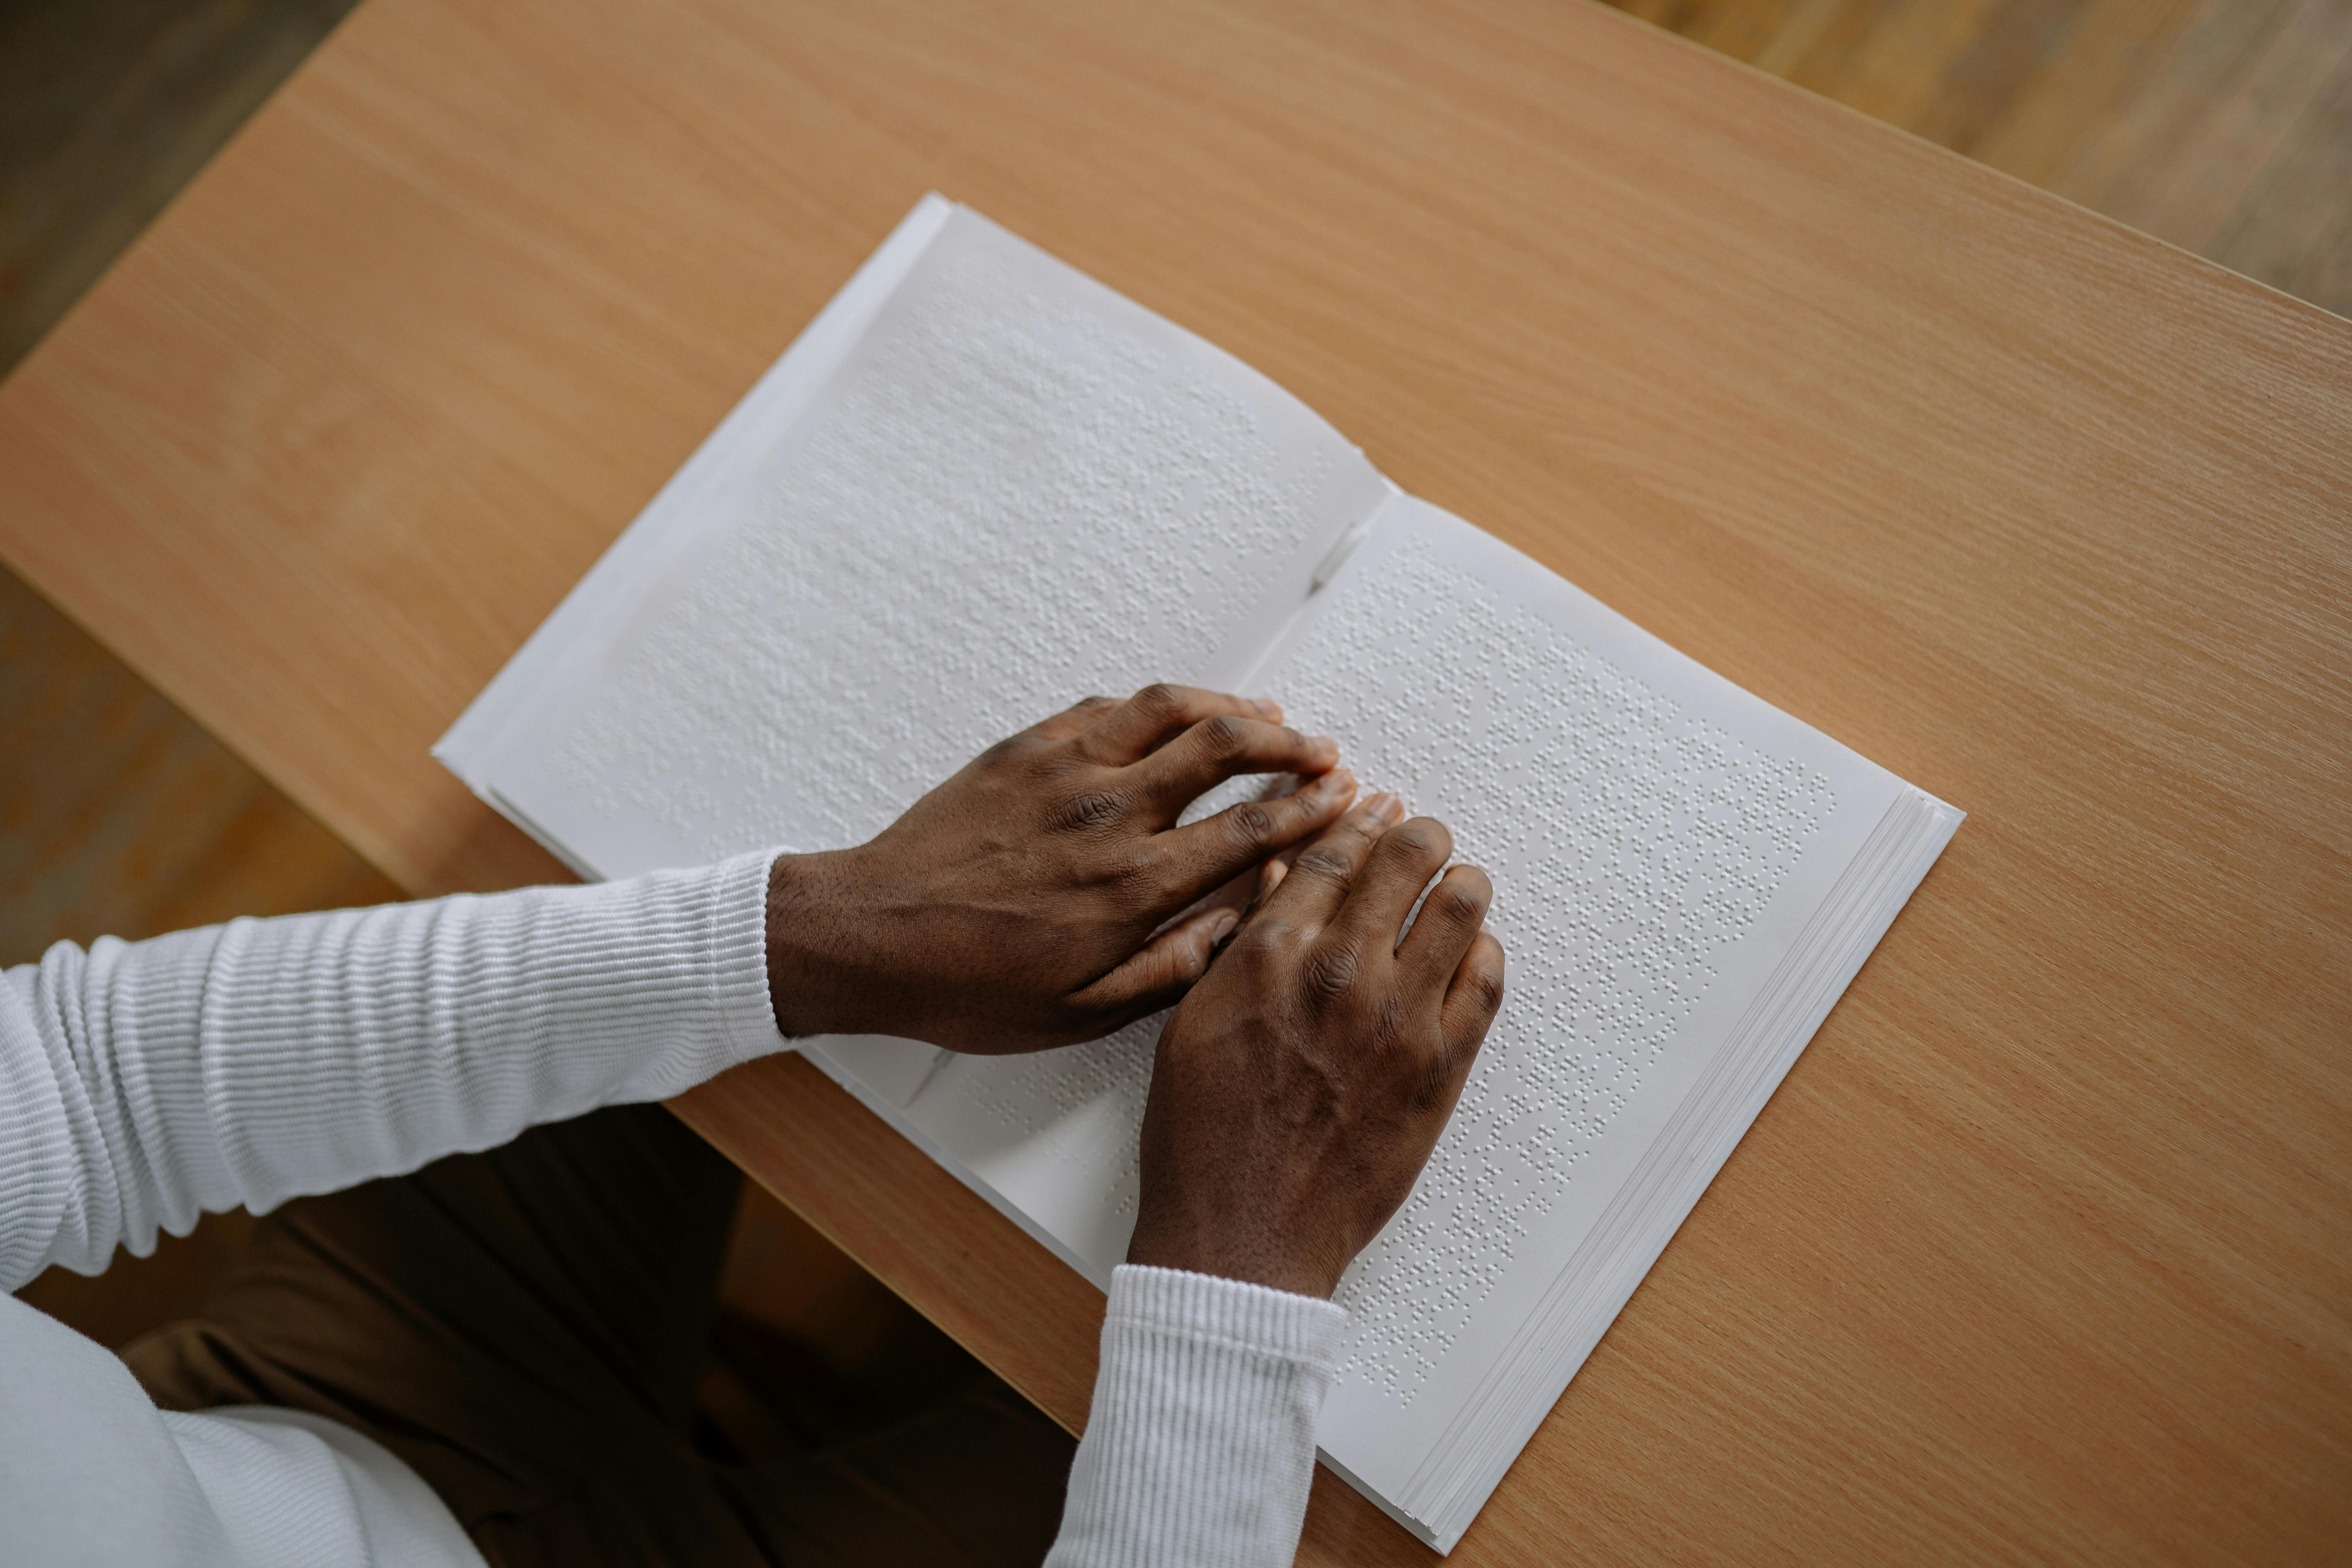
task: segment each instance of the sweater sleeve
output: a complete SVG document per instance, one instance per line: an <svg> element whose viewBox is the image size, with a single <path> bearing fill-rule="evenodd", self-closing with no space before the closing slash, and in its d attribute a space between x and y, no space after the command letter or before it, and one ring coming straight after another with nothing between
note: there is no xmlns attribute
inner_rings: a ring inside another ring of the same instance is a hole
<svg viewBox="0 0 2352 1568"><path fill-rule="evenodd" d="M745 1059L780 1048L765 977L764 898L771 857L761 853L708 868L589 887L546 889L227 924L135 943L57 944L38 962L0 974L0 1289L13 1291L53 1263L96 1274L119 1243L145 1254L160 1228L184 1235L201 1212L240 1205L263 1213L289 1198L415 1169L444 1154L496 1147L526 1127L612 1103L665 1098Z"/></svg>
<svg viewBox="0 0 2352 1568"><path fill-rule="evenodd" d="M1334 1355L1347 1314L1328 1301L1199 1274L1121 1265L1109 1294L1090 1417L1072 1468L1061 1532L1046 1568L1274 1568L1293 1562L1315 1468L1317 1416L1334 1375Z"/></svg>

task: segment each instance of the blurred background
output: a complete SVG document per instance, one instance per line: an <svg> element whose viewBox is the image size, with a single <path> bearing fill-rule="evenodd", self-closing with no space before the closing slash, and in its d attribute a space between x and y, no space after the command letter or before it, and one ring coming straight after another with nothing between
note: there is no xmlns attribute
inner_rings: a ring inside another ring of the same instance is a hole
<svg viewBox="0 0 2352 1568"><path fill-rule="evenodd" d="M1621 9L2341 314L2352 314L2352 0L1616 0ZM54 941L141 936L226 919L385 901L398 890L5 570L0 570L0 966L32 961ZM352 0L0 0L0 374L6 374L341 19ZM725 1291L740 1332L770 1335L769 1355L813 1359L844 1397L937 1374L961 1353L779 1205L753 1193L740 1214ZM246 1216L229 1214L94 1281L51 1272L22 1294L110 1345L192 1310L243 1237ZM775 1418L714 1369L704 1405L742 1430Z"/></svg>

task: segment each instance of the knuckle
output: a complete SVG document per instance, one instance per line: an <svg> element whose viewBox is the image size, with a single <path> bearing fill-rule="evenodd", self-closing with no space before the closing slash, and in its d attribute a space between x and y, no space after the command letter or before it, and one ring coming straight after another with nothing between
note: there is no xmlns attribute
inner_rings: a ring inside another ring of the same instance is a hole
<svg viewBox="0 0 2352 1568"><path fill-rule="evenodd" d="M1076 831L1097 831L1117 825L1127 814L1127 803L1116 792L1102 790L1085 790L1066 797L1055 810L1056 826Z"/></svg>
<svg viewBox="0 0 2352 1568"><path fill-rule="evenodd" d="M1381 842L1392 857L1414 859L1426 859L1432 857L1436 847L1431 836L1418 819L1391 829Z"/></svg>
<svg viewBox="0 0 2352 1568"><path fill-rule="evenodd" d="M1327 845L1317 845L1300 854L1293 867L1291 875L1304 874L1344 881L1352 875L1353 860L1344 851Z"/></svg>
<svg viewBox="0 0 2352 1568"><path fill-rule="evenodd" d="M1506 988L1505 973L1498 948L1494 953L1477 965L1470 977L1473 997L1483 1011L1491 1014L1498 1009L1504 998Z"/></svg>
<svg viewBox="0 0 2352 1568"><path fill-rule="evenodd" d="M1217 715L1202 721L1195 729L1197 742L1207 754L1220 761L1230 760L1242 754L1249 747L1250 729L1244 720L1233 715Z"/></svg>
<svg viewBox="0 0 2352 1568"><path fill-rule="evenodd" d="M1228 818L1233 836L1244 846L1255 848L1269 846L1277 838L1278 827L1275 814L1266 805L1257 802L1244 802L1229 808Z"/></svg>
<svg viewBox="0 0 2352 1568"><path fill-rule="evenodd" d="M1482 920L1487 907L1487 900L1474 890L1450 881L1440 889L1434 899L1440 918L1457 926L1470 926Z"/></svg>
<svg viewBox="0 0 2352 1568"><path fill-rule="evenodd" d="M1352 947L1340 943L1328 943L1312 950L1300 964L1301 979L1312 997L1324 1002L1335 1001L1347 995L1354 986L1361 964Z"/></svg>
<svg viewBox="0 0 2352 1568"><path fill-rule="evenodd" d="M1043 726L1008 737L992 746L987 753L1003 766L1017 767L1037 773L1047 773L1076 763L1076 758L1069 739L1045 732Z"/></svg>
<svg viewBox="0 0 2352 1568"><path fill-rule="evenodd" d="M1184 704L1181 689L1169 683L1156 682L1139 689L1132 699L1134 706L1153 713L1165 714L1180 711Z"/></svg>

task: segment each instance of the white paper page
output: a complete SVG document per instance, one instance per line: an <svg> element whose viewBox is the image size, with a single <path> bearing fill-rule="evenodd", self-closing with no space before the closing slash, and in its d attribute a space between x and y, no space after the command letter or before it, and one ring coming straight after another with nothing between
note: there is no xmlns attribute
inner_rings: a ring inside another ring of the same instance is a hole
<svg viewBox="0 0 2352 1568"><path fill-rule="evenodd" d="M806 850L861 843L986 745L1091 693L1120 694L1156 678L1233 679L1259 648L1232 644L1236 633L1278 624L1334 540L1377 505L1388 487L1356 450L1302 405L1252 369L969 212L952 213L824 388L763 457L704 499L726 521L651 581L486 750L482 784L597 874L620 876L772 845Z"/></svg>
<svg viewBox="0 0 2352 1568"><path fill-rule="evenodd" d="M1677 1106L1903 782L1680 655L1536 563L1437 508L1402 497L1384 512L1367 542L1253 679L1289 705L1296 721L1335 735L1360 778L1450 824L1460 858L1487 868L1497 889L1490 924L1508 952L1507 998L1445 1134L1407 1205L1349 1272L1338 1295L1352 1321L1321 1429L1327 1454L1375 1491L1396 1497Z"/></svg>
<svg viewBox="0 0 2352 1568"><path fill-rule="evenodd" d="M959 208L934 192L924 196L702 443L435 745L432 754L477 791L488 793L483 764L509 727L535 706L542 688L569 679L652 582L704 541L727 528L748 476L756 475L774 445L809 406L864 334L872 320Z"/></svg>
<svg viewBox="0 0 2352 1568"><path fill-rule="evenodd" d="M900 1107L876 1107L1097 1286L1108 1289L1113 1269L1124 1258L1136 1217L1139 1134L1162 1014L1143 1019L1100 1041L1024 1057L942 1056L919 1092ZM871 1079L867 1056L833 1053L833 1061Z"/></svg>

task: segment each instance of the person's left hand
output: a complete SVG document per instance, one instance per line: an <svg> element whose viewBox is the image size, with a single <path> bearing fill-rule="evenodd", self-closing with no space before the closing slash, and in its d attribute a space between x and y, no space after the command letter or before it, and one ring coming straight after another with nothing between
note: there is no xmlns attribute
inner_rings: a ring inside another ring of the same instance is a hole
<svg viewBox="0 0 2352 1568"><path fill-rule="evenodd" d="M1122 701L1095 697L986 751L868 844L850 850L779 858L771 873L767 924L768 966L776 1019L783 1034L886 1033L971 1052L1019 1052L1091 1039L1176 1002L1201 974L1238 916L1233 908L1207 907L1168 925L1206 896L1336 820L1355 796L1355 780L1339 767L1336 742L1283 728L1276 704L1160 684ZM1181 828L1177 818L1199 795L1240 774L1294 773L1312 779L1292 796L1243 803Z"/></svg>

